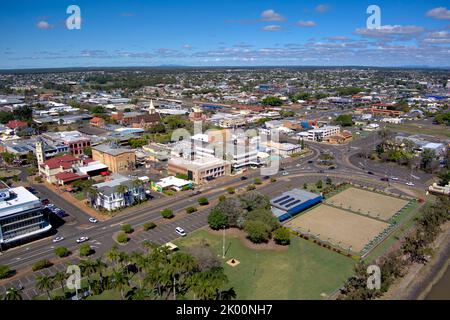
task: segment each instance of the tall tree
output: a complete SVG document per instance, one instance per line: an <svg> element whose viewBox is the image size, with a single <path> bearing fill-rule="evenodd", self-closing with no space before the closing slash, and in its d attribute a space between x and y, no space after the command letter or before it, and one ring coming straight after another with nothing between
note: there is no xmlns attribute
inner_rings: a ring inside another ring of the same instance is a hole
<svg viewBox="0 0 450 320"><path fill-rule="evenodd" d="M45 275L43 276L38 276L36 279L36 286L39 290L47 292L46 293L49 301L50 299L51 301L51 296L50 292L54 289L54 283L55 285L53 278Z"/></svg>

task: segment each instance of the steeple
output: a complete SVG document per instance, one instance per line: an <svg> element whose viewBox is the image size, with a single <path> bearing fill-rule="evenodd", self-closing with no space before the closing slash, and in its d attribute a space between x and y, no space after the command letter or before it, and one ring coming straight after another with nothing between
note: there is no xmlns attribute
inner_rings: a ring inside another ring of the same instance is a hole
<svg viewBox="0 0 450 320"><path fill-rule="evenodd" d="M45 159L45 155L44 151L43 144L42 140L38 139L40 140L36 141L35 150L36 148L36 156L38 165L44 163Z"/></svg>
<svg viewBox="0 0 450 320"><path fill-rule="evenodd" d="M148 108L149 114L155 114L156 112L156 110L153 103L153 100L151 100L150 103L149 110Z"/></svg>

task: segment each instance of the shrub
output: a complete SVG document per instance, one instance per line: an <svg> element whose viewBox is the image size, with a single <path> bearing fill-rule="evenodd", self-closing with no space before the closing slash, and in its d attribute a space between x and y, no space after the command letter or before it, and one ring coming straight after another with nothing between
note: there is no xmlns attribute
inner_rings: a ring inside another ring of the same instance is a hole
<svg viewBox="0 0 450 320"><path fill-rule="evenodd" d="M220 203L221 202L226 200L226 196L224 195L220 195L219 198Z"/></svg>
<svg viewBox="0 0 450 320"><path fill-rule="evenodd" d="M247 191L251 191L256 189L256 186L252 184L247 186Z"/></svg>
<svg viewBox="0 0 450 320"><path fill-rule="evenodd" d="M186 207L186 212L187 214L191 214L199 210L196 209L198 208L192 207L188 207L187 209Z"/></svg>
<svg viewBox="0 0 450 320"><path fill-rule="evenodd" d="M270 234L268 230L268 226L264 223L260 221L252 221L250 220L245 222L244 230L246 231L250 240L255 243L261 243L267 241L269 238Z"/></svg>
<svg viewBox="0 0 450 320"><path fill-rule="evenodd" d="M133 233L134 231L134 230L130 224L126 224L124 225L123 225L121 229L124 233L129 234Z"/></svg>
<svg viewBox="0 0 450 320"><path fill-rule="evenodd" d="M12 272L10 268L6 265L0 265L0 279L5 279L11 276L12 274Z"/></svg>
<svg viewBox="0 0 450 320"><path fill-rule="evenodd" d="M221 212L220 210L215 209L214 208L208 216L208 223L210 227L214 230L218 230L221 229L226 228L229 226L228 217Z"/></svg>
<svg viewBox="0 0 450 320"><path fill-rule="evenodd" d="M94 252L94 251L88 244L84 244L80 246L80 256L82 257L86 257L93 254Z"/></svg>
<svg viewBox="0 0 450 320"><path fill-rule="evenodd" d="M38 183L42 183L43 181L42 177L38 176L37 175L34 179L34 181Z"/></svg>
<svg viewBox="0 0 450 320"><path fill-rule="evenodd" d="M117 238L116 238L119 243L126 243L130 240L129 239L128 235L124 232L120 232L117 236Z"/></svg>
<svg viewBox="0 0 450 320"><path fill-rule="evenodd" d="M254 184L257 185L261 185L262 183L262 182L261 178L255 178L254 180Z"/></svg>
<svg viewBox="0 0 450 320"><path fill-rule="evenodd" d="M227 187L227 192L230 194L234 194L235 192L235 188L233 187L229 187L228 189Z"/></svg>
<svg viewBox="0 0 450 320"><path fill-rule="evenodd" d="M161 213L162 217L166 219L170 219L174 217L173 211L169 209L165 209L161 211Z"/></svg>
<svg viewBox="0 0 450 320"><path fill-rule="evenodd" d="M285 228L279 228L275 230L274 230L272 234L273 237L276 243L280 245L289 245L290 243L290 232Z"/></svg>
<svg viewBox="0 0 450 320"><path fill-rule="evenodd" d="M66 257L70 255L70 251L67 248L63 247L58 247L54 249L55 255L61 258Z"/></svg>
<svg viewBox="0 0 450 320"><path fill-rule="evenodd" d="M198 203L202 206L208 205L209 204L209 200L205 197L202 197L198 199Z"/></svg>
<svg viewBox="0 0 450 320"><path fill-rule="evenodd" d="M38 260L32 267L32 270L35 271L36 271L50 267L53 265L48 259Z"/></svg>
<svg viewBox="0 0 450 320"><path fill-rule="evenodd" d="M146 231L156 228L157 225L153 222L148 222L144 224L143 227L144 231Z"/></svg>
<svg viewBox="0 0 450 320"><path fill-rule="evenodd" d="M278 180L274 177L271 177L270 179L271 180L269 181L273 183L277 181Z"/></svg>

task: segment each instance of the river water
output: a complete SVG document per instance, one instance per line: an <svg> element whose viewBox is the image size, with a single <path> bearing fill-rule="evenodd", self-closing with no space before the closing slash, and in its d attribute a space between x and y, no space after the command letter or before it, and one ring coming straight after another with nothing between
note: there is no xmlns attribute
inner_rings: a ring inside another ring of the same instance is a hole
<svg viewBox="0 0 450 320"><path fill-rule="evenodd" d="M450 267L447 267L447 269L445 273L439 281L433 286L428 294L425 299L428 300L450 300Z"/></svg>

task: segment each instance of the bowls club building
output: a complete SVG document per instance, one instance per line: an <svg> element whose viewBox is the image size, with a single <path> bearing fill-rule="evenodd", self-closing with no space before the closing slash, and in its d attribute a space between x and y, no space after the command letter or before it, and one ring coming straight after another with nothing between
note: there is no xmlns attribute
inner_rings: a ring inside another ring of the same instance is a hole
<svg viewBox="0 0 450 320"><path fill-rule="evenodd" d="M272 207L272 213L277 217L280 222L283 222L293 217L303 211L319 203L323 200L323 196L303 190L297 189L293 189L286 192L277 197L273 198L270 202Z"/></svg>

